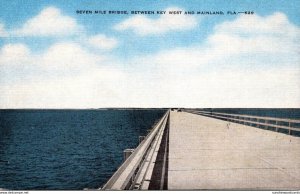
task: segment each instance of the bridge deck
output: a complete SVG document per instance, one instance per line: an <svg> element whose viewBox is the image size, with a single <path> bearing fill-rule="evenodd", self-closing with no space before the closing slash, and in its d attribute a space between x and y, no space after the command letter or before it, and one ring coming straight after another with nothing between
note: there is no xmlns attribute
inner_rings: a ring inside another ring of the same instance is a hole
<svg viewBox="0 0 300 194"><path fill-rule="evenodd" d="M177 112L171 111L170 116L169 147L168 190L181 189L234 189L281 190L300 189L300 138L244 125L232 123L228 126L228 122L220 120L183 112Z"/></svg>

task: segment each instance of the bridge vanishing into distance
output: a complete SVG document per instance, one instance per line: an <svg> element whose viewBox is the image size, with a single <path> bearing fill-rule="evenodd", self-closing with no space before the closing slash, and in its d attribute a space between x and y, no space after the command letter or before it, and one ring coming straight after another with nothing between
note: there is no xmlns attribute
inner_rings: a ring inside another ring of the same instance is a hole
<svg viewBox="0 0 300 194"><path fill-rule="evenodd" d="M293 134L300 132L300 120L284 119L233 114L217 113L187 109L177 110L168 110L146 137L140 139L141 141L137 148L124 150L125 161L101 189L106 190L300 190L300 137ZM286 133L280 133L285 129Z"/></svg>

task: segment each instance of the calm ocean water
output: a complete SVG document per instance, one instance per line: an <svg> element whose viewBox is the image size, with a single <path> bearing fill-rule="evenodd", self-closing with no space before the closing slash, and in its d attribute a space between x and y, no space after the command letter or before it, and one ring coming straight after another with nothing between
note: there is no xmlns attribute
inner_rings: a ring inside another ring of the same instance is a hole
<svg viewBox="0 0 300 194"><path fill-rule="evenodd" d="M155 121L163 115L164 110L0 110L0 188L27 190L38 190L42 189L53 190L80 190L84 188L98 188L104 184L122 162L123 158L123 150L127 148L135 148L138 144L138 136L147 134L147 129L151 128Z"/></svg>
<svg viewBox="0 0 300 194"><path fill-rule="evenodd" d="M103 185L111 176L122 162L123 150L127 148L135 148L138 144L138 139L139 135L145 135L155 122L162 116L165 110L160 109L152 110L147 110L0 110L0 188L27 190L81 190L85 188L97 188ZM230 113L287 118L293 118L300 119L300 109L213 109L213 111Z"/></svg>

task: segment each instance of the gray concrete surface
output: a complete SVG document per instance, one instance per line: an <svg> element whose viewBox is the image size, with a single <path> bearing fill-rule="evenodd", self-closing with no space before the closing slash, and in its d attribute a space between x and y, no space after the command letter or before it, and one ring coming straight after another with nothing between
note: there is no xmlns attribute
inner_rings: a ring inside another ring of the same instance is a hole
<svg viewBox="0 0 300 194"><path fill-rule="evenodd" d="M192 114L188 113L171 111L170 118L169 147L168 190L190 189L228 190L300 190L300 138L239 124L231 123L228 127L228 122L220 120Z"/></svg>

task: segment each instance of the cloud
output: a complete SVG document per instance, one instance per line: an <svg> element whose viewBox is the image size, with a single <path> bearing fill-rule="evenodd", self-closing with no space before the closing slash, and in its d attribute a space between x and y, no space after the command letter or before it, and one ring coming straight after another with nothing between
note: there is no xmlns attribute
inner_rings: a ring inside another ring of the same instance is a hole
<svg viewBox="0 0 300 194"><path fill-rule="evenodd" d="M43 52L39 54L33 54L27 46L23 44L18 43L14 44L8 44L3 46L0 51L0 66L3 66L3 68L8 68L12 66L33 66L37 68L44 69L50 69L60 71L65 70L70 71L80 67L82 69L93 66L102 61L103 58L101 56L95 55L84 49L78 44L73 42L59 42L52 45L47 49Z"/></svg>
<svg viewBox="0 0 300 194"><path fill-rule="evenodd" d="M60 71L69 71L70 74L73 71L82 71L82 70L91 68L102 62L104 57L97 55L94 54L83 48L80 44L72 42L60 42L54 44L47 49L47 51L40 56L39 57L40 64L44 69L48 69Z"/></svg>
<svg viewBox="0 0 300 194"><path fill-rule="evenodd" d="M171 8L166 9L166 14L158 18L151 18L141 15L139 15L131 17L120 23L115 26L115 29L120 31L127 30L131 30L135 33L141 36L154 35L159 34L163 34L172 31L180 31L189 30L197 26L197 21L195 17L193 16L188 16L183 14L178 14L174 15L172 14L168 14L170 10L171 11L181 11L185 12L182 9L174 7L169 7Z"/></svg>
<svg viewBox="0 0 300 194"><path fill-rule="evenodd" d="M0 38L3 37L7 37L8 35L8 33L6 32L4 24L3 25L0 21Z"/></svg>
<svg viewBox="0 0 300 194"><path fill-rule="evenodd" d="M168 107L172 106L191 107L270 107L291 108L300 107L300 84L299 27L289 22L285 15L281 13L275 13L267 17L255 16L242 16L216 25L213 33L207 37L206 41L197 45L166 50L146 56L135 57L131 62L118 65L113 60L103 54L100 55L77 43L71 42L60 42L54 44L40 54L34 54L23 44L8 44L1 48L0 55L0 108L85 108L108 107ZM257 27L254 25L261 25L260 31L250 29ZM277 32L278 28L281 28L281 32Z"/></svg>
<svg viewBox="0 0 300 194"><path fill-rule="evenodd" d="M122 94L118 87L124 83L124 73L120 70L113 66L113 60L104 55L96 54L77 43L71 42L59 42L52 45L41 53L35 54L24 44L6 44L0 50L0 89L1 93L0 102L0 108L15 108L19 107L26 108L32 107L41 108L86 107L92 107L98 105L105 105L111 100L118 100Z"/></svg>
<svg viewBox="0 0 300 194"><path fill-rule="evenodd" d="M1 93L0 102L0 108L28 108L32 107L39 108L69 108L74 107L83 108L106 104L111 100L122 102L119 99L122 93L119 89L122 82L124 83L124 73L109 64L113 60L109 60L103 55L94 54L78 44L71 42L59 42L54 44L44 51L38 54L33 54L24 44L8 44L2 47L0 51L0 89Z"/></svg>
<svg viewBox="0 0 300 194"><path fill-rule="evenodd" d="M225 71L221 70L207 73L201 73L196 75L186 74L178 74L171 76L166 74L159 79L155 79L150 76L145 77L136 83L128 90L132 92L129 99L135 106L158 107L195 107L230 107L237 108L242 107L247 108L255 108L259 107L263 108L278 107L284 108L291 107L300 107L299 99L300 95L299 90L300 89L299 82L300 73L299 69L280 68L280 69L268 71L261 70L245 71L237 69L233 71ZM126 99L125 103L129 101Z"/></svg>
<svg viewBox="0 0 300 194"><path fill-rule="evenodd" d="M118 70L117 69L93 69L81 75L65 77L61 77L51 80L33 80L29 82L24 82L7 86L0 85L0 90L3 91L0 97L1 103L1 108L17 108L21 107L26 108L86 108L109 107L188 107L277 107L285 108L290 107L300 107L299 100L300 96L299 92L300 88L299 84L300 71L296 69L290 69L282 68L270 71L256 70L251 72L247 72L239 70L233 71L220 71L212 73L196 75L179 75L171 77L168 75L159 79L155 79L155 75L148 76L135 74L127 74Z"/></svg>
<svg viewBox="0 0 300 194"><path fill-rule="evenodd" d="M257 15L252 16L246 15L241 16L236 20L232 22L225 22L215 27L216 34L210 37L210 41L216 44L221 42L224 46L226 44L229 45L230 43L234 45L229 47L232 52L258 52L273 53L278 52L280 53L285 52L291 54L291 52L299 52L300 34L300 28L289 22L289 21L285 14L278 12L266 17L262 17Z"/></svg>
<svg viewBox="0 0 300 194"><path fill-rule="evenodd" d="M285 15L281 13L274 13L273 15L265 17L257 16L249 16L243 15L232 21L227 21L215 26L214 32L210 35L204 43L191 47L184 47L161 51L154 55L150 55L143 61L149 61L151 58L151 62L157 66L168 66L190 68L198 68L202 66L209 69L213 67L247 67L252 66L256 67L261 66L266 66L270 67L278 65L296 65L300 60L299 51L300 53L300 29L296 26L288 21ZM258 28L257 26L264 26Z"/></svg>
<svg viewBox="0 0 300 194"><path fill-rule="evenodd" d="M292 37L299 36L299 28L294 25L290 23L286 15L280 12L276 12L269 16L262 17L258 15L243 15L233 21L228 21L218 25L215 28L216 30L224 33L237 34L241 34L246 36L251 34L252 36L267 35L274 37L286 35L288 37Z"/></svg>
<svg viewBox="0 0 300 194"><path fill-rule="evenodd" d="M77 24L76 20L71 17L63 15L59 9L54 7L48 7L44 9L38 14L38 15L32 18L25 22L23 26L19 29L13 30L12 33L13 36L62 36L75 34L81 31L82 31L82 27L78 24Z"/></svg>
<svg viewBox="0 0 300 194"><path fill-rule="evenodd" d="M36 54L32 53L26 45L22 44L10 44L4 45L0 51L0 85L2 81L7 84L18 82L26 82L34 79L38 80L45 79L56 79L60 77L69 77L81 75L93 69L99 69L107 66L107 62L106 56L93 53L85 49L79 44L72 42L59 42L52 45L43 52Z"/></svg>
<svg viewBox="0 0 300 194"><path fill-rule="evenodd" d="M0 85L0 90L4 92L0 97L1 103L0 108L16 108L20 107L25 108L85 108L102 107L113 103L121 105L122 101L122 93L119 92L120 86L119 80L123 80L123 74L116 70L98 68L100 69L92 69L88 72L84 74L74 76L60 77L51 80L47 79L38 80L33 80L10 85Z"/></svg>
<svg viewBox="0 0 300 194"><path fill-rule="evenodd" d="M0 50L0 85L3 84L10 82L13 80L18 79L23 80L24 78L29 76L31 71L32 71L33 65L29 65L27 64L32 64L32 55L30 50L26 45L18 43L19 44L8 44L3 46ZM2 93L5 94L4 90Z"/></svg>
<svg viewBox="0 0 300 194"><path fill-rule="evenodd" d="M98 49L109 50L113 49L113 48L117 47L118 43L118 42L115 38L107 37L106 35L102 34L97 34L99 35L92 36L88 38L88 43L93 47Z"/></svg>
<svg viewBox="0 0 300 194"><path fill-rule="evenodd" d="M28 60L30 54L30 50L28 49L26 45L17 43L19 44L8 44L3 46L0 51L0 66L9 65L19 65L23 63L27 60Z"/></svg>
<svg viewBox="0 0 300 194"><path fill-rule="evenodd" d="M299 96L300 98L300 70L299 65L300 61L299 50L300 40L299 27L289 22L286 16L281 13L275 13L267 17L256 16L242 16L232 21L227 21L215 26L214 32L203 43L190 47L183 47L166 50L161 51L157 53L142 57L138 57L131 63L136 72L148 72L146 80L159 80L156 85L158 87L164 87L160 90L164 93L164 103L175 106L206 107L300 107Z"/></svg>

